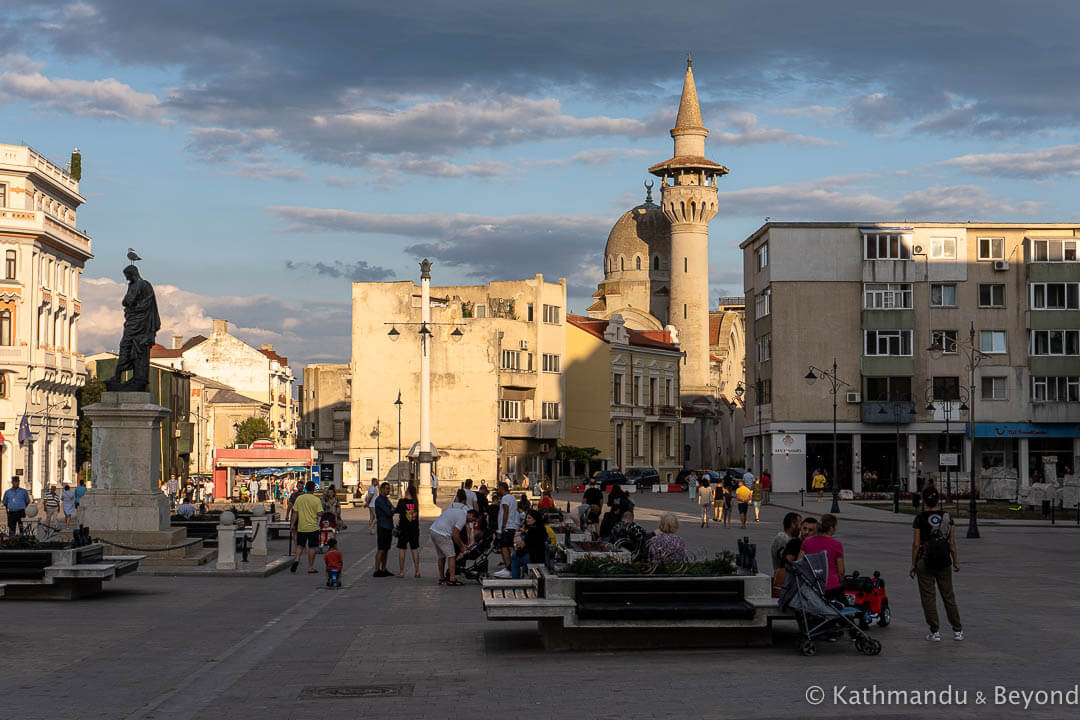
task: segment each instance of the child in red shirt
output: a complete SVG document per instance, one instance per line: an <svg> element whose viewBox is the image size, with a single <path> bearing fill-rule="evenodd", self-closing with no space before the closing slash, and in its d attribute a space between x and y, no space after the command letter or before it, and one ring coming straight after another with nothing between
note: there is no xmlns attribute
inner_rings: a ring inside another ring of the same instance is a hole
<svg viewBox="0 0 1080 720"><path fill-rule="evenodd" d="M337 540L334 538L330 538L327 543L327 551L324 556L324 560L326 567L327 579L326 583L328 587L341 587L341 572L343 568L343 555L337 548Z"/></svg>

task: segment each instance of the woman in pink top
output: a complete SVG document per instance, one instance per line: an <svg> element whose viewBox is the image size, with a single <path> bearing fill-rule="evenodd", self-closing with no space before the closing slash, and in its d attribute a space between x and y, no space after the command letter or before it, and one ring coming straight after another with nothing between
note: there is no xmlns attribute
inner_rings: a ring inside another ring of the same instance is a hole
<svg viewBox="0 0 1080 720"><path fill-rule="evenodd" d="M844 553L842 544L832 537L837 527L837 518L830 514L825 514L820 518L817 534L804 540L801 547L800 559L805 555L826 551L829 570L825 585L825 595L827 599L843 602L843 579L845 575Z"/></svg>

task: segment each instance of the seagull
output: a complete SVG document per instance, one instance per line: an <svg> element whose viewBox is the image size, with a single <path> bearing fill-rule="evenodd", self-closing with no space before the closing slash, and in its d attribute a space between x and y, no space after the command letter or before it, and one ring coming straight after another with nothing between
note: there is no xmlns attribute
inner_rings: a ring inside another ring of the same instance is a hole
<svg viewBox="0 0 1080 720"><path fill-rule="evenodd" d="M127 258L133 263L142 259L142 258L137 255L133 249L133 248L128 247Z"/></svg>

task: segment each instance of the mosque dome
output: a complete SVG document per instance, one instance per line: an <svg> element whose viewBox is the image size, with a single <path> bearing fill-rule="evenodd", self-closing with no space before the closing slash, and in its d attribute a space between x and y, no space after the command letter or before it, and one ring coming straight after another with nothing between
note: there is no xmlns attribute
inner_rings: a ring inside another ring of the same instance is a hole
<svg viewBox="0 0 1080 720"><path fill-rule="evenodd" d="M653 203L650 189L645 202L624 213L616 222L609 234L605 249L605 277L624 272L642 271L647 273L651 266L653 258L659 256L666 267L670 248L671 224L659 206ZM640 258L640 267L636 264Z"/></svg>

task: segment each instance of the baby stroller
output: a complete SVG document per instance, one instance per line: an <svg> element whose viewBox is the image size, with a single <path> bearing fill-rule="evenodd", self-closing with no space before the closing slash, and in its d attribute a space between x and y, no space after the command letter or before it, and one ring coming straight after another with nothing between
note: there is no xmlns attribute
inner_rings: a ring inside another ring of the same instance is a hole
<svg viewBox="0 0 1080 720"><path fill-rule="evenodd" d="M323 516L320 521L319 528L319 539L318 553L325 553L330 539L336 537L336 523L333 517Z"/></svg>
<svg viewBox="0 0 1080 720"><path fill-rule="evenodd" d="M878 655L882 649L881 643L871 637L858 626L857 620L862 611L828 601L824 593L824 581L829 571L826 552L821 552L805 556L796 562L787 564L787 577L778 602L781 609L793 611L799 624L801 637L799 649L804 656L816 655L815 638L831 639L846 634L855 642L856 649L866 655Z"/></svg>
<svg viewBox="0 0 1080 720"><path fill-rule="evenodd" d="M458 570L466 579L480 582L488 573L490 556L494 550L494 533L488 532L481 536L467 551L461 560Z"/></svg>

